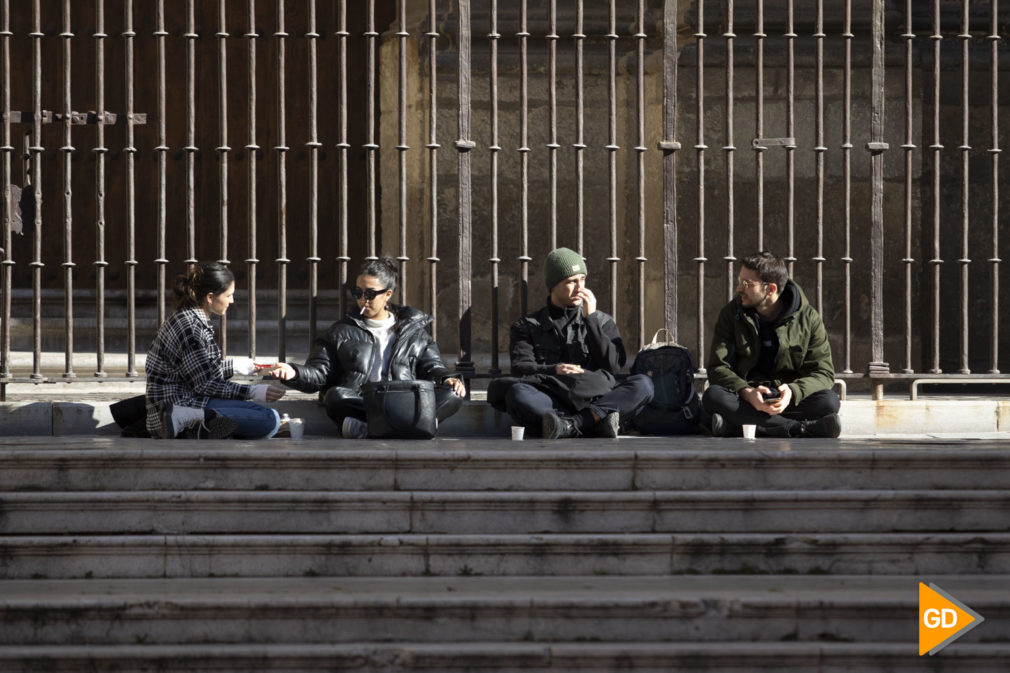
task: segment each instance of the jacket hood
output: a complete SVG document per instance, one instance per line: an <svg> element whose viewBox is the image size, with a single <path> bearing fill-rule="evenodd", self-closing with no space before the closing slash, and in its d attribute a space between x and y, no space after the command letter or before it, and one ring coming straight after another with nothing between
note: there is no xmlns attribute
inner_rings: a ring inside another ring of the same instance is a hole
<svg viewBox="0 0 1010 673"><path fill-rule="evenodd" d="M775 322L780 324L786 321L800 309L807 300L801 288L792 279L788 279L786 284L780 296L783 308ZM738 314L743 313L756 316L757 312L754 308L744 308L740 302L739 296L735 296L733 301L735 302Z"/></svg>

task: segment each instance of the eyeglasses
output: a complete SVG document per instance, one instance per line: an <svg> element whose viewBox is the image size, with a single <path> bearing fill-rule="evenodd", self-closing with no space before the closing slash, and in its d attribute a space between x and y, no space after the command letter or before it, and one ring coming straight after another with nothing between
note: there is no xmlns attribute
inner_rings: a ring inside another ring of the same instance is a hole
<svg viewBox="0 0 1010 673"><path fill-rule="evenodd" d="M737 279L737 287L740 287L742 285L747 289L751 288L758 285L766 285L767 283L760 281L752 281L743 279L739 277Z"/></svg>
<svg viewBox="0 0 1010 673"><path fill-rule="evenodd" d="M357 300L364 298L367 301L372 301L378 296L383 294L390 290L389 288L377 289L364 289L356 286L350 289L352 296Z"/></svg>

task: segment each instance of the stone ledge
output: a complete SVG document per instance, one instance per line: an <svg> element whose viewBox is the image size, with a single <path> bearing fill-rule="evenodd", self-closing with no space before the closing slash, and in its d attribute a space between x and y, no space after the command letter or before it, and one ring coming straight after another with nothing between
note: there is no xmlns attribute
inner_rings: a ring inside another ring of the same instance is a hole
<svg viewBox="0 0 1010 673"><path fill-rule="evenodd" d="M1004 490L864 490L578 492L574 491L354 491L117 491L0 493L4 515L0 521L2 535L121 534L210 534L226 531L233 534L437 534L471 535L487 531L516 535L529 531L554 534L673 533L690 530L736 533L872 533L950 530L1005 531L1010 514L1010 493Z"/></svg>
<svg viewBox="0 0 1010 673"><path fill-rule="evenodd" d="M955 574L973 570L996 574L1010 574L1010 533L992 533L796 534L766 533L438 535L232 535L3 536L0 540L3 579L83 578L367 576L576 575L750 574L917 575Z"/></svg>
<svg viewBox="0 0 1010 673"><path fill-rule="evenodd" d="M223 673L288 670L329 672L334 670L431 671L462 673L477 670L520 670L532 673L552 671L597 672L631 669L639 673L667 673L672 670L711 673L741 673L758 670L772 670L793 673L871 671L887 670L893 673L921 673L924 663L916 656L913 640L885 643L788 642L782 643L726 642L644 642L638 643L586 642L562 643L442 642L438 643L368 642L341 644L205 644L193 643L166 645L57 645L0 647L0 671L24 671L146 670L190 672L198 668ZM951 652L960 673L990 673L1010 667L1010 649L1003 643L956 643Z"/></svg>
<svg viewBox="0 0 1010 673"><path fill-rule="evenodd" d="M8 581L0 605L7 619L0 643L165 644L201 641L211 628L217 643L338 643L404 640L423 642L451 641L463 632L471 639L505 642L598 641L646 642L668 640L676 642L815 640L824 632L843 642L892 642L907 634L908 614L916 612L916 577L678 576L609 578L590 577L308 578L212 578L200 579ZM987 617L986 639L989 643L1010 637L1010 608L999 598L1006 593L1010 578L997 576L931 578ZM978 642L981 632L974 632L963 642Z"/></svg>
<svg viewBox="0 0 1010 673"><path fill-rule="evenodd" d="M969 399L888 400L850 399L841 403L842 438L899 437L984 438L1005 437L1010 431L1010 401L973 398ZM119 429L115 424L109 409L114 400L85 398L65 401L11 401L0 404L0 420L3 436L119 435ZM510 419L481 401L470 401L455 415L440 425L439 434L446 437L507 437ZM291 394L273 406L280 412L305 419L307 436L335 437L339 435L314 395Z"/></svg>

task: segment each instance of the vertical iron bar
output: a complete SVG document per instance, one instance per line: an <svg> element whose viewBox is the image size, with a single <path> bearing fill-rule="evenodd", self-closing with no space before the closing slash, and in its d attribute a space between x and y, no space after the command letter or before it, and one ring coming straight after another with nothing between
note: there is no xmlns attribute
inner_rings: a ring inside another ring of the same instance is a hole
<svg viewBox="0 0 1010 673"><path fill-rule="evenodd" d="M247 105L248 127L248 140L245 148L247 156L247 220L248 224L247 241L247 257L245 261L247 266L249 299L248 325L249 357L255 358L257 347L256 335L257 331L257 265L259 261L257 257L257 168L256 164L260 148L256 141L257 131L256 41L259 37L255 21L256 5L255 0L249 0L247 9L248 19L248 30L244 36L247 40L248 52L247 61L247 74L248 94Z"/></svg>
<svg viewBox="0 0 1010 673"><path fill-rule="evenodd" d="M218 122L220 138L220 145L216 148L219 166L219 231L220 263L230 265L228 250L228 203L229 199L228 180L229 170L228 153L232 149L228 146L227 103L227 39L229 35L227 31L225 0L219 0L219 29L216 34L218 50ZM227 314L220 317L222 354L227 357Z"/></svg>
<svg viewBox="0 0 1010 673"><path fill-rule="evenodd" d="M399 253L398 257L400 282L400 304L408 305L407 286L407 265L409 258L407 251L407 152L410 148L407 144L407 42L408 37L406 11L406 0L399 1L400 30L396 33L399 48L398 89L398 142L396 148L398 154L399 190L398 214L399 218Z"/></svg>
<svg viewBox="0 0 1010 673"><path fill-rule="evenodd" d="M286 39L289 35L285 30L285 0L277 0L277 31L273 34L277 41L276 79L277 83L276 112L277 116L277 144L274 148L277 154L278 169L277 178L277 192L278 204L277 217L278 239L278 257L274 260L278 267L277 313L278 319L278 361L286 360L287 281L287 265L290 261L287 254L287 220L286 216L287 194L286 153L289 149L286 140L286 79L285 75L286 55Z"/></svg>
<svg viewBox="0 0 1010 673"><path fill-rule="evenodd" d="M376 212L377 196L377 153L379 148L375 136L375 104L377 79L376 64L376 45L378 34L375 29L375 0L367 0L367 27L364 33L366 41L366 142L363 146L366 152L366 194L367 216L367 244L368 254L366 259L377 259L377 216Z"/></svg>
<svg viewBox="0 0 1010 673"><path fill-rule="evenodd" d="M187 28L184 37L186 41L187 76L186 115L186 168L186 225L187 265L197 264L195 227L196 213L195 194L196 186L195 165L197 148L195 143L196 131L196 44L198 36L195 30L195 0L187 0Z"/></svg>
<svg viewBox="0 0 1010 673"><path fill-rule="evenodd" d="M166 95L166 38L168 34L165 29L164 8L164 0L158 0L156 30L154 34L157 43L158 79L158 144L155 149L157 155L158 175L157 257L154 261L157 266L158 323L159 327L166 319L166 267L168 263L166 256L166 223L167 199L166 194L167 170Z"/></svg>
<svg viewBox="0 0 1010 673"><path fill-rule="evenodd" d="M498 160L501 149L499 141L499 130L498 55L498 46L501 36L498 31L498 0L491 0L489 41L490 55L490 111L491 119L490 178L491 202L490 207L491 229L491 291L492 321L491 348L491 375L497 375L501 373L499 357L499 273L500 262L498 242L499 208L498 195Z"/></svg>
<svg viewBox="0 0 1010 673"><path fill-rule="evenodd" d="M678 16L678 0L664 0L663 13L663 94L662 139L658 145L663 153L663 226L664 270L664 324L672 340L678 340L678 295L677 291L679 270L677 251L677 229L676 152L681 146L676 140L678 47L677 40ZM704 361L699 358L697 362L699 371L704 371Z"/></svg>
<svg viewBox="0 0 1010 673"><path fill-rule="evenodd" d="M991 11L990 34L987 38L990 43L991 115L991 147L989 151L991 161L992 256L987 261L991 266L991 314L990 373L998 373L999 319L999 265L1001 261L999 257L999 168L998 161L1001 150L999 146L999 109L998 104L999 42L1002 38L999 32L998 15L998 0L991 0L990 7Z"/></svg>
<svg viewBox="0 0 1010 673"><path fill-rule="evenodd" d="M125 40L126 140L124 149L126 170L126 192L127 258L125 262L127 277L127 321L128 341L127 346L128 356L126 376L132 378L138 377L136 366L136 268L138 264L136 257L136 197L135 158L136 152L134 126L134 40L136 36L133 20L133 0L124 0L124 31L122 35Z"/></svg>
<svg viewBox="0 0 1010 673"><path fill-rule="evenodd" d="M962 238L961 255L959 260L961 288L960 374L970 374L968 355L969 345L969 268L971 260L969 258L969 201L970 197L969 164L970 157L969 132L970 113L969 108L969 49L971 37L969 30L969 0L963 0L962 30L958 37L961 41L962 73L962 140L960 146L962 169Z"/></svg>
<svg viewBox="0 0 1010 673"><path fill-rule="evenodd" d="M575 43L576 73L576 141L573 145L575 152L576 180L576 204L577 250L581 256L584 252L584 152L586 148L584 133L584 42L586 38L584 31L584 7L583 0L576 0L576 30L573 36Z"/></svg>
<svg viewBox="0 0 1010 673"><path fill-rule="evenodd" d="M843 373L852 373L851 364L852 331L851 316L851 269L853 260L851 254L851 157L853 146L851 138L852 42L854 38L851 20L852 0L845 0L843 33L844 45L843 123L842 135L843 187L844 195L843 199L845 251L842 258L844 277L844 320L845 324Z"/></svg>
<svg viewBox="0 0 1010 673"><path fill-rule="evenodd" d="M645 344L645 325L646 303L645 287L646 241L645 225L646 221L645 182L645 99L645 38L645 0L639 0L638 13L638 27L636 35L637 45L636 99L637 105L637 142L635 148L637 155L637 179L639 252L636 258L638 269L638 305L639 309L638 342L639 351Z"/></svg>
<svg viewBox="0 0 1010 673"><path fill-rule="evenodd" d="M455 144L458 151L459 179L458 195L459 211L459 340L460 356L455 369L465 376L475 373L472 357L472 216L471 151L476 145L470 138L471 128L471 45L470 0L459 0L458 115L458 126L459 138Z"/></svg>
<svg viewBox="0 0 1010 673"><path fill-rule="evenodd" d="M106 170L105 157L107 150L105 146L105 64L104 41L106 37L104 26L104 0L96 0L96 29L93 37L96 41L96 110L97 114L96 133L96 145L93 151L96 156L96 260L94 264L96 276L96 293L97 363L94 375L98 377L108 376L104 370L105 332L105 269L108 265L105 256L105 174Z"/></svg>
<svg viewBox="0 0 1010 673"><path fill-rule="evenodd" d="M346 18L347 0L341 0L339 7L339 25L336 34L338 38L338 78L339 82L338 93L338 117L339 139L337 147L339 155L338 178L338 209L339 255L336 259L339 267L340 304L339 313L342 317L348 309L346 294L343 290L348 282L348 264L350 260L348 253L348 155L349 147L347 131L347 40L349 36Z"/></svg>
<svg viewBox="0 0 1010 673"><path fill-rule="evenodd" d="M34 0L33 9L33 30L31 34L33 42L33 128L29 150L30 159L31 182L34 195L34 211L35 227L33 246L33 259L31 263L33 280L33 369L31 380L43 381L44 377L41 371L41 299L42 269L45 265L42 261L42 151L42 129L43 111L41 98L42 80L42 41L44 34L41 29L41 17L40 0Z"/></svg>
<svg viewBox="0 0 1010 673"><path fill-rule="evenodd" d="M527 31L527 0L520 0L520 30L517 34L520 48L520 149L520 201L521 251L519 259L521 266L521 313L525 316L528 312L528 285L529 267L528 220L529 173L528 168L529 155L528 138L528 62L527 43L529 35Z"/></svg>
<svg viewBox="0 0 1010 673"><path fill-rule="evenodd" d="M73 113L71 91L71 42L74 36L71 31L70 8L70 0L63 0L63 30L60 35L63 40L63 109L64 143L61 149L63 156L64 224L64 262L60 265L64 268L65 290L65 370L63 377L66 381L76 379L73 369L73 272L76 265L72 260L72 159L75 149L72 144Z"/></svg>
<svg viewBox="0 0 1010 673"><path fill-rule="evenodd" d="M437 317L438 303L437 290L438 252L438 205L437 152L439 148L437 141L437 40L439 36L437 28L436 0L429 0L429 31L425 34L428 39L430 72L429 77L429 137L426 147L429 152L429 196L430 212L429 216L430 254L427 259L430 265L429 279L430 283L430 315ZM432 338L437 341L437 320L431 324Z"/></svg>
<svg viewBox="0 0 1010 673"><path fill-rule="evenodd" d="M557 41L559 37L557 33L557 13L556 0L550 0L549 7L549 32L546 37L548 41L549 81L548 99L549 131L548 149L549 171L549 247L554 250L557 246L557 172L558 160L557 151L560 146L557 140Z"/></svg>
<svg viewBox="0 0 1010 673"><path fill-rule="evenodd" d="M824 32L824 13L823 0L817 0L817 17L814 37L816 46L816 96L815 145L816 217L817 243L815 260L816 266L816 308L820 314L824 316L823 295L823 274L825 258L823 245L824 239L824 216L825 154L827 150L824 137L824 40L827 36ZM791 129L787 135L795 137Z"/></svg>
<svg viewBox="0 0 1010 673"><path fill-rule="evenodd" d="M884 138L885 100L885 24L884 0L873 0L872 32L871 103L871 230L870 234L871 254L871 360L869 367L869 375L889 373L889 367L884 358L883 289L884 278L883 267L884 243L883 235L884 221L883 205L884 191L884 152L887 148ZM874 384L874 397L878 399L882 396L883 384Z"/></svg>
<svg viewBox="0 0 1010 673"><path fill-rule="evenodd" d="M933 33L931 37L933 44L933 141L929 148L932 152L933 188L932 200L933 210L933 243L932 258L928 261L932 268L932 362L929 373L942 373L939 362L940 318L940 267L943 262L940 252L940 234L941 194L940 190L941 156L942 147L940 140L940 57L942 37L940 22L940 0L934 0Z"/></svg>
<svg viewBox="0 0 1010 673"><path fill-rule="evenodd" d="M915 35L913 31L912 0L905 0L905 31L902 36L905 41L905 140L903 145L905 178L904 187L904 218L905 254L903 259L905 282L905 310L904 331L905 353L904 373L913 373L912 358L912 266L915 261L912 257L912 237L913 233L912 212L913 186L913 151L917 148L913 143L913 51Z"/></svg>
<svg viewBox="0 0 1010 673"><path fill-rule="evenodd" d="M6 188L3 192L3 204L2 235L3 239L2 276L3 310L0 319L0 401L5 401L6 382L11 376L10 366L11 336L10 325L12 304L11 299L13 264L11 225L13 206L10 189ZM3 138L0 181L4 185L12 185L13 147L11 133L10 87L11 83L10 50L11 29L9 0L3 0L0 9L2 16L0 28L0 44L2 48L2 125Z"/></svg>
<svg viewBox="0 0 1010 673"><path fill-rule="evenodd" d="M767 36L764 32L764 0L757 0L757 23L754 36L756 41L756 53L755 74L756 78L755 127L755 139L764 139L764 40ZM756 193L757 250L764 250L764 152L767 148L762 143L757 142L754 147L755 153Z"/></svg>
<svg viewBox="0 0 1010 673"><path fill-rule="evenodd" d="M609 32L606 36L609 48L609 80L608 84L609 120L609 144L605 147L608 151L609 191L610 255L607 259L610 266L610 311L616 322L618 314L618 265L619 261L617 241L617 155L619 148L617 141L617 100L616 73L617 69L616 44L618 37L616 33L616 11L615 0L610 0L610 19Z"/></svg>
<svg viewBox="0 0 1010 673"><path fill-rule="evenodd" d="M707 35L704 31L705 11L704 0L697 0L698 25L695 33L697 56L696 61L696 142L694 147L697 155L697 187L698 209L697 221L698 239L698 254L693 260L697 265L697 283L696 316L698 328L697 344L698 362L705 361L705 340L706 336L705 321L705 265L707 261L705 250L705 208L706 204L705 191L705 151L708 147L705 143L704 70L704 48Z"/></svg>
<svg viewBox="0 0 1010 673"><path fill-rule="evenodd" d="M727 0L726 21L726 30L723 36L726 41L726 115L725 128L726 144L723 148L725 155L726 218L727 224L727 253L723 259L726 264L726 286L727 298L731 299L735 293L735 264L736 260L734 239L735 233L735 150L734 132L735 74L734 50L736 34L734 32L734 0Z"/></svg>
<svg viewBox="0 0 1010 673"><path fill-rule="evenodd" d="M309 344L315 342L317 328L318 300L318 265L321 260L318 250L319 170L319 153L322 146L318 138L318 84L317 43L320 36L317 31L316 0L308 1L309 23L306 35L308 46L309 140L306 144L309 154L309 254L307 258L309 278Z"/></svg>
<svg viewBox="0 0 1010 673"><path fill-rule="evenodd" d="M794 275L794 266L796 261L794 244L795 240L794 226L795 222L795 141L785 146L787 197L787 254L785 258L790 276ZM787 128L786 137L795 138L794 110L795 106L795 41L796 35L794 31L794 5L793 0L789 0L787 7L787 31L785 35L787 47L787 91L786 122ZM817 272L818 280L816 289L818 297L820 296L820 277L822 272L821 263L817 262ZM822 308L818 299L818 311Z"/></svg>

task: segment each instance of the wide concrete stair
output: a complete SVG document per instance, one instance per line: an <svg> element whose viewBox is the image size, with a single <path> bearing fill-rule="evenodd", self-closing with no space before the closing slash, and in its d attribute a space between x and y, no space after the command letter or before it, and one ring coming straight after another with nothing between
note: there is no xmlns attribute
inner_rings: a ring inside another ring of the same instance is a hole
<svg viewBox="0 0 1010 673"><path fill-rule="evenodd" d="M445 439L428 442L358 442L330 439L249 443L169 442L84 437L0 439L0 671L329 671L333 670L426 671L831 671L1010 670L1010 456L1003 442L873 441L776 442L702 438L629 438L564 442ZM917 657L918 581L934 582L986 617L983 624L930 660Z"/></svg>

